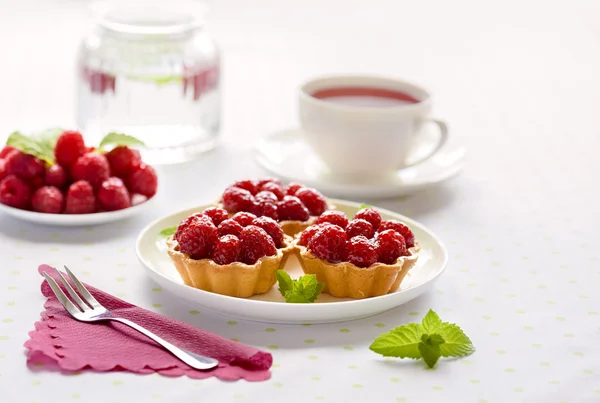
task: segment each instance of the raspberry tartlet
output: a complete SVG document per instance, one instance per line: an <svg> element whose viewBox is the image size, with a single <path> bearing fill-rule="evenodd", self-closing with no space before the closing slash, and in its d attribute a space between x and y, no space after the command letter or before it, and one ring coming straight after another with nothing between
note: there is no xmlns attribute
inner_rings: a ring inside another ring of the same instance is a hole
<svg viewBox="0 0 600 403"><path fill-rule="evenodd" d="M257 216L267 216L278 222L286 235L293 236L316 222L317 218L326 211L334 208L320 192L315 189L295 183L284 186L279 180L272 178L268 178L260 180L246 180L235 182L225 190L217 206L223 208L230 214L234 214L238 212L250 212Z"/></svg>
<svg viewBox="0 0 600 403"><path fill-rule="evenodd" d="M368 208L359 210L350 222L343 212L332 210L326 212L317 219L315 224L309 227L295 237L294 246L304 273L317 275L317 280L325 284L323 291L335 297L347 297L358 299L384 295L397 290L408 272L416 263L420 247L409 227L395 220L382 220L381 216L375 209Z"/></svg>
<svg viewBox="0 0 600 403"><path fill-rule="evenodd" d="M184 282L188 286L223 295L245 298L267 292L276 282L276 271L283 268L289 256L294 250L292 238L286 235L276 221L268 217L259 217L247 212L238 212L230 218L228 212L220 208L212 207L203 212L189 216L180 223L174 235L167 239L168 253Z"/></svg>

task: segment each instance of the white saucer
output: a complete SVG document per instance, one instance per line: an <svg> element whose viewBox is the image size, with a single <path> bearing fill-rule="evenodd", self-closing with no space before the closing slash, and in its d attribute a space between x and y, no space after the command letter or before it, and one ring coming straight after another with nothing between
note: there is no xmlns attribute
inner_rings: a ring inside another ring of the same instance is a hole
<svg viewBox="0 0 600 403"><path fill-rule="evenodd" d="M264 169L288 182L298 182L318 189L328 196L353 199L372 198L387 198L408 195L440 183L458 174L463 168L466 151L457 139L451 138L436 155L417 165L402 169L376 183L371 180L367 181L349 180L335 175L322 163L304 140L300 129L292 129L272 134L261 140L254 149L256 162ZM427 131L423 133L423 146L411 157L415 160L429 151L436 138L436 133Z"/></svg>

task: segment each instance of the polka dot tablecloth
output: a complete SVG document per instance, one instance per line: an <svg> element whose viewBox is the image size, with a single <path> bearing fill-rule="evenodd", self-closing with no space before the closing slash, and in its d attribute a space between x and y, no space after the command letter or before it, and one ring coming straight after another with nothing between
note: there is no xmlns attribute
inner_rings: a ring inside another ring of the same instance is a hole
<svg viewBox="0 0 600 403"><path fill-rule="evenodd" d="M475 403L537 402L548 403L600 402L600 179L598 108L600 104L600 55L598 13L592 2L574 1L563 7L556 2L510 0L493 4L468 0L419 2L375 0L367 2L290 1L281 6L262 0L251 3L228 0L219 3L209 27L223 43L225 67L223 146L192 164L160 168L160 191L152 210L122 222L87 228L37 227L0 214L0 403L256 402L442 402ZM460 177L407 198L388 200L356 200L400 212L425 224L443 240L450 253L449 265L432 291L407 304L377 316L344 323L302 326L248 322L191 306L150 280L134 254L134 242L140 230L155 218L183 208L212 201L233 180L266 174L255 165L250 148L258 136L293 125L295 87L301 80L319 73L365 71L412 78L428 86L436 94L435 113L449 122L452 138L466 144L469 159ZM235 340L269 351L274 357L271 380L255 383L132 375L124 372L63 374L49 371L42 365L27 367L23 345L44 304L37 269L40 263L69 266L86 282L135 304ZM48 52L45 74L36 74L36 52L21 52L24 45L36 50L42 38L63 44L66 53L84 22L81 5L59 7L43 1L27 0L11 7L18 19L0 9L0 25L15 32L0 38L7 59L24 62L2 64L0 113L3 117L69 117L72 104L65 92L71 57ZM442 359L432 371L420 361L383 358L367 349L376 336L399 325L418 321L431 308L444 320L460 324L478 351L464 359ZM52 103L38 96L39 92L56 94ZM16 23L34 17L37 24ZM55 26L58 19L72 22ZM331 32L332 20L339 29Z"/></svg>

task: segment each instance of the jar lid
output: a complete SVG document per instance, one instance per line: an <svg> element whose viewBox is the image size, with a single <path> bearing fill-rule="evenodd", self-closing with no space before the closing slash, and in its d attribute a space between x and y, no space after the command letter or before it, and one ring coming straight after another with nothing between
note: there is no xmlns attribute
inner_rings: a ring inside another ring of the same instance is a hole
<svg viewBox="0 0 600 403"><path fill-rule="evenodd" d="M210 6L201 1L187 0L171 0L167 1L153 0L104 0L92 3L91 10L98 25L109 30L127 34L152 35L167 35L184 33L199 28L203 23Z"/></svg>

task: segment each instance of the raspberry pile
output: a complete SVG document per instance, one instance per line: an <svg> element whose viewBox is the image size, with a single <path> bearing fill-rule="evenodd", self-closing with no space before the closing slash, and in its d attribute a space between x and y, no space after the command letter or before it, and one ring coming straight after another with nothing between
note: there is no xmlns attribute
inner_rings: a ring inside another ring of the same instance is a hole
<svg viewBox="0 0 600 403"><path fill-rule="evenodd" d="M399 257L409 255L408 249L415 245L414 235L409 227L396 220L382 220L380 213L370 207L358 211L350 222L343 212L332 210L324 212L317 220L315 224L304 230L299 236L298 244L306 247L315 257L334 263L347 261L358 267L365 268L375 263L394 264Z"/></svg>
<svg viewBox="0 0 600 403"><path fill-rule="evenodd" d="M284 186L278 179L268 178L260 180L245 180L236 182L227 188L224 192L221 199L224 208L231 213L248 212L260 217L265 216L277 221L293 220L306 221L312 216L320 216L329 208L324 196L318 190L295 183Z"/></svg>
<svg viewBox="0 0 600 403"><path fill-rule="evenodd" d="M136 199L148 199L154 196L157 190L157 175L151 166L144 164L138 151L126 146L118 146L106 153L95 150L86 146L82 134L75 131L65 131L59 137L54 148L54 163L49 165L34 156L7 146L0 152L0 203L16 208L51 214L88 214L98 212L119 210L131 207L134 196L139 195Z"/></svg>
<svg viewBox="0 0 600 403"><path fill-rule="evenodd" d="M271 218L264 216L260 217L248 212L239 212L229 218L226 210L219 208L211 207L201 213L197 213L187 217L179 225L174 236L179 245L180 251L195 260L204 259L212 259L216 264L224 265L236 262L240 262L251 265L263 257L276 255L277 249L284 246L284 235L283 231L277 222Z"/></svg>

